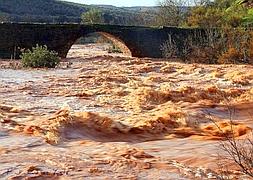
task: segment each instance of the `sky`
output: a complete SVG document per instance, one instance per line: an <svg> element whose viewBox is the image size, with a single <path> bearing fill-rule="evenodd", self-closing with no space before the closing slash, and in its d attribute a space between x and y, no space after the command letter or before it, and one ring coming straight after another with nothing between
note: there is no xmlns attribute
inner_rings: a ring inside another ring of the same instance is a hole
<svg viewBox="0 0 253 180"><path fill-rule="evenodd" d="M153 6L157 5L158 0L66 0L64 1L69 1L78 3L87 4L97 4L112 5L120 7L121 6Z"/></svg>

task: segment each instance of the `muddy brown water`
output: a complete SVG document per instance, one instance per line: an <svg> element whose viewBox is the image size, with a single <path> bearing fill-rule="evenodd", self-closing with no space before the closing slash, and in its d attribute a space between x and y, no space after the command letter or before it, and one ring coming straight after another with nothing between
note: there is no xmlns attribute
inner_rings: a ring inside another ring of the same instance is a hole
<svg viewBox="0 0 253 180"><path fill-rule="evenodd" d="M229 132L230 128L228 123L230 119L229 106L233 109L234 134L239 140L249 135L252 127L253 91L253 75L252 66L246 65L212 65L186 64L159 59L139 58L127 57L121 54L108 54L106 51L107 45L75 45L57 69L26 69L14 68L12 63L5 61L0 61L0 179L22 179L26 178L45 179L208 179L216 179L220 176L217 167L217 156L220 151L219 145L222 135L212 122L213 119L218 123L224 132ZM248 178L237 172L237 167L231 170L231 175L235 178Z"/></svg>

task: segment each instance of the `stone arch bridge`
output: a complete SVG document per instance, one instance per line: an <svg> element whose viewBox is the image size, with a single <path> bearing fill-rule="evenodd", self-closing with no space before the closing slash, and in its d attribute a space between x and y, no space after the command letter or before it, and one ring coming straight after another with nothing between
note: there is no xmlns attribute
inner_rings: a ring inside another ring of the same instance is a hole
<svg viewBox="0 0 253 180"><path fill-rule="evenodd" d="M20 49L29 49L37 44L42 45L47 45L48 48L57 52L59 56L64 58L73 44L81 37L84 37L91 33L97 32L100 33L114 42L126 53L134 57L144 57L159 58L163 56L161 48L164 43L168 40L175 42L178 47L178 49L183 48L184 40L191 36L197 40L199 35L201 36L202 31L198 29L185 29L170 27L162 27L158 28L150 27L128 26L108 25L92 25L70 24L48 24L2 23L0 26L0 58L9 58L14 57L18 58L20 54Z"/></svg>

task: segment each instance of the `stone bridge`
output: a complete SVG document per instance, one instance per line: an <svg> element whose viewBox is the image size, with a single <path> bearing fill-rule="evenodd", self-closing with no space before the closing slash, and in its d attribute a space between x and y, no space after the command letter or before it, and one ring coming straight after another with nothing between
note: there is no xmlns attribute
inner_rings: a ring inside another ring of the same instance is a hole
<svg viewBox="0 0 253 180"><path fill-rule="evenodd" d="M164 27L158 28L150 27L128 26L106 25L92 25L70 24L30 24L2 23L0 26L0 58L9 58L14 57L18 58L20 54L20 49L29 49L37 44L42 45L47 45L48 48L57 52L60 57L64 58L73 44L81 37L84 37L91 33L97 32L108 38L118 45L122 51L134 57L146 57L159 58L163 56L161 48L165 41L169 39L169 40L177 43L178 49L183 48L184 43L184 39L194 35L195 39L198 38L195 34L201 34L202 31L197 29L186 29L170 27Z"/></svg>

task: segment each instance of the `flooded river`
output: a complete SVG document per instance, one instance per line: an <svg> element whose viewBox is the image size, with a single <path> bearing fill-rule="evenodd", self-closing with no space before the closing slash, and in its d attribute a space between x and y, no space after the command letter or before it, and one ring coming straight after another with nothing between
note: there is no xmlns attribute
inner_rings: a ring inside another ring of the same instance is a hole
<svg viewBox="0 0 253 180"><path fill-rule="evenodd" d="M225 133L231 130L229 122L232 116L234 122L233 131L235 137L240 139L247 136L253 126L252 112L253 106L253 67L248 65L213 65L185 64L178 62L170 62L164 59L134 58L118 54L107 54L105 45L74 45L68 55L56 69L25 69L19 68L18 62L0 61L0 179L109 179L219 179L219 174L217 166L220 151L219 143L224 137L213 121L215 121ZM235 166L231 171L231 175L235 178L244 177ZM228 109L233 109L233 115L229 113Z"/></svg>

